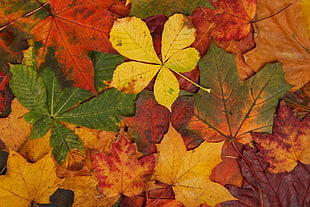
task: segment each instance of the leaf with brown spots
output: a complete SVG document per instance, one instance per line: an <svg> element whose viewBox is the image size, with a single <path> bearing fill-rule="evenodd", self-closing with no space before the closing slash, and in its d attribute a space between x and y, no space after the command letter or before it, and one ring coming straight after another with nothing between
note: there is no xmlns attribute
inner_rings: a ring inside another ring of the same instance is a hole
<svg viewBox="0 0 310 207"><path fill-rule="evenodd" d="M112 197L118 196L122 194L129 197L140 194L146 186L146 182L151 174L152 174L155 166L155 156L151 155L145 156L138 160L138 152L135 144L131 143L124 132L121 132L117 141L111 145L111 154L99 153L93 153L92 155L95 173L99 181L99 190L105 195L103 196Z"/></svg>
<svg viewBox="0 0 310 207"><path fill-rule="evenodd" d="M91 60L89 56L88 52L93 50L103 52L115 52L112 47L109 41L109 32L113 24L113 18L116 12L118 17L127 14L126 9L122 9L124 2L120 0L99 0L95 1L73 0L64 1L62 0L50 0L50 9L44 8L50 15L38 23L31 31L36 42L38 61L39 67L46 61L50 66L54 65L54 69L62 73L67 81L73 81L75 87L86 89L96 93L93 80L94 76L94 72ZM55 56L56 60L52 60L50 56Z"/></svg>
<svg viewBox="0 0 310 207"><path fill-rule="evenodd" d="M257 133L253 133L253 139L259 144L258 148L261 150L260 153L265 160L270 163L269 171L273 173L288 172L292 171L296 166L299 161L305 164L310 164L310 117L308 116L301 121L287 106L282 104L278 111L278 115L274 121L273 134Z"/></svg>

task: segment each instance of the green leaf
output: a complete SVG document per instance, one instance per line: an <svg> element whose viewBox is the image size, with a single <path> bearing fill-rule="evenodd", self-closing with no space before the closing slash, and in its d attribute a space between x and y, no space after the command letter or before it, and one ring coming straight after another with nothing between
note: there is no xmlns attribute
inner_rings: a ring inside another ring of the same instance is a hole
<svg viewBox="0 0 310 207"><path fill-rule="evenodd" d="M29 139L33 139L40 138L46 135L46 134L51 127L52 121L52 119L50 117L44 116L43 117L32 124L32 128L31 137L30 135Z"/></svg>
<svg viewBox="0 0 310 207"><path fill-rule="evenodd" d="M235 64L235 55L229 54L217 47L213 43L210 47L208 54L201 59L199 63L199 67L201 72L201 84L206 85L212 89L210 94L200 90L195 96L195 103L198 110L195 115L197 123L199 121L211 127L221 135L227 138L239 140L246 143L251 139L250 132L265 132L272 133L273 119L279 99L288 91L290 87L284 80L284 74L279 63L266 65L263 69L250 79L243 81L239 78Z"/></svg>
<svg viewBox="0 0 310 207"><path fill-rule="evenodd" d="M111 81L113 76L113 73L116 68L119 64L123 63L125 58L123 56L119 55L108 54L99 52L93 52L92 55L92 59L95 71L95 75L94 79L95 85L97 92L101 91L106 85L103 81Z"/></svg>
<svg viewBox="0 0 310 207"><path fill-rule="evenodd" d="M46 90L45 86L41 77L38 77L36 71L30 67L28 67L21 65L14 65L10 68L13 75L10 84L10 86L14 94L20 102L20 103L31 111L34 112L46 115L49 115L49 112L47 104L47 99Z"/></svg>
<svg viewBox="0 0 310 207"><path fill-rule="evenodd" d="M57 162L61 164L66 160L69 152L74 149L78 150L79 154L80 153L83 157L85 153L82 141L81 141L75 133L60 123L56 121L53 124L51 137L50 139L50 143L52 150L52 152Z"/></svg>
<svg viewBox="0 0 310 207"><path fill-rule="evenodd" d="M120 129L117 125L120 121L120 115L127 116L132 116L135 112L135 100L138 95L132 94L125 94L121 92L116 89L108 90L94 98L63 114L57 117L58 120L81 126L85 126L89 128L112 131L117 131Z"/></svg>
<svg viewBox="0 0 310 207"><path fill-rule="evenodd" d="M203 6L204 7L213 8L209 2L208 0L190 0L192 1L186 0L132 0L131 5L130 16L135 16L141 18L145 18L150 16L154 16L159 14L163 14L167 16L170 16L175 13L181 13L185 15L191 15L192 11L197 7Z"/></svg>

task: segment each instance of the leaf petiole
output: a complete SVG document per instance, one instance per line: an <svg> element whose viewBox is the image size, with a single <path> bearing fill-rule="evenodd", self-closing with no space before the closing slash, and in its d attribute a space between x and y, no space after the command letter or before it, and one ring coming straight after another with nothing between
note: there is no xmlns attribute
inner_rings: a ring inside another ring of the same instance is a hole
<svg viewBox="0 0 310 207"><path fill-rule="evenodd" d="M203 90L209 93L210 93L211 89L209 87L209 89L202 86L193 81L182 74L176 71L173 71L176 73L186 80L198 87Z"/></svg>

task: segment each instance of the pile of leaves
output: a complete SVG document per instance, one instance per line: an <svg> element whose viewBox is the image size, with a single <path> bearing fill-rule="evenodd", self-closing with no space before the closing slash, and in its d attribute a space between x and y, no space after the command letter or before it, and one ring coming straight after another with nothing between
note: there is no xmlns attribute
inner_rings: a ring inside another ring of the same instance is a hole
<svg viewBox="0 0 310 207"><path fill-rule="evenodd" d="M310 82L310 36L309 1L295 0L258 1L208 0L181 1L169 0L28 0L1 0L0 5L0 129L0 206L108 206L180 206L310 206L310 200Z"/></svg>

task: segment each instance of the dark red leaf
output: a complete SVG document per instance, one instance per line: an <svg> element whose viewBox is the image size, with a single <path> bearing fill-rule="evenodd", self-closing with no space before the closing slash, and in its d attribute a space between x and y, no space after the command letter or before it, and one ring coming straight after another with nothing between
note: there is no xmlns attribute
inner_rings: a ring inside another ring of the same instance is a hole
<svg viewBox="0 0 310 207"><path fill-rule="evenodd" d="M0 114L9 109L11 105L11 102L14 97L11 90L9 86L9 76L3 72L0 71Z"/></svg>

